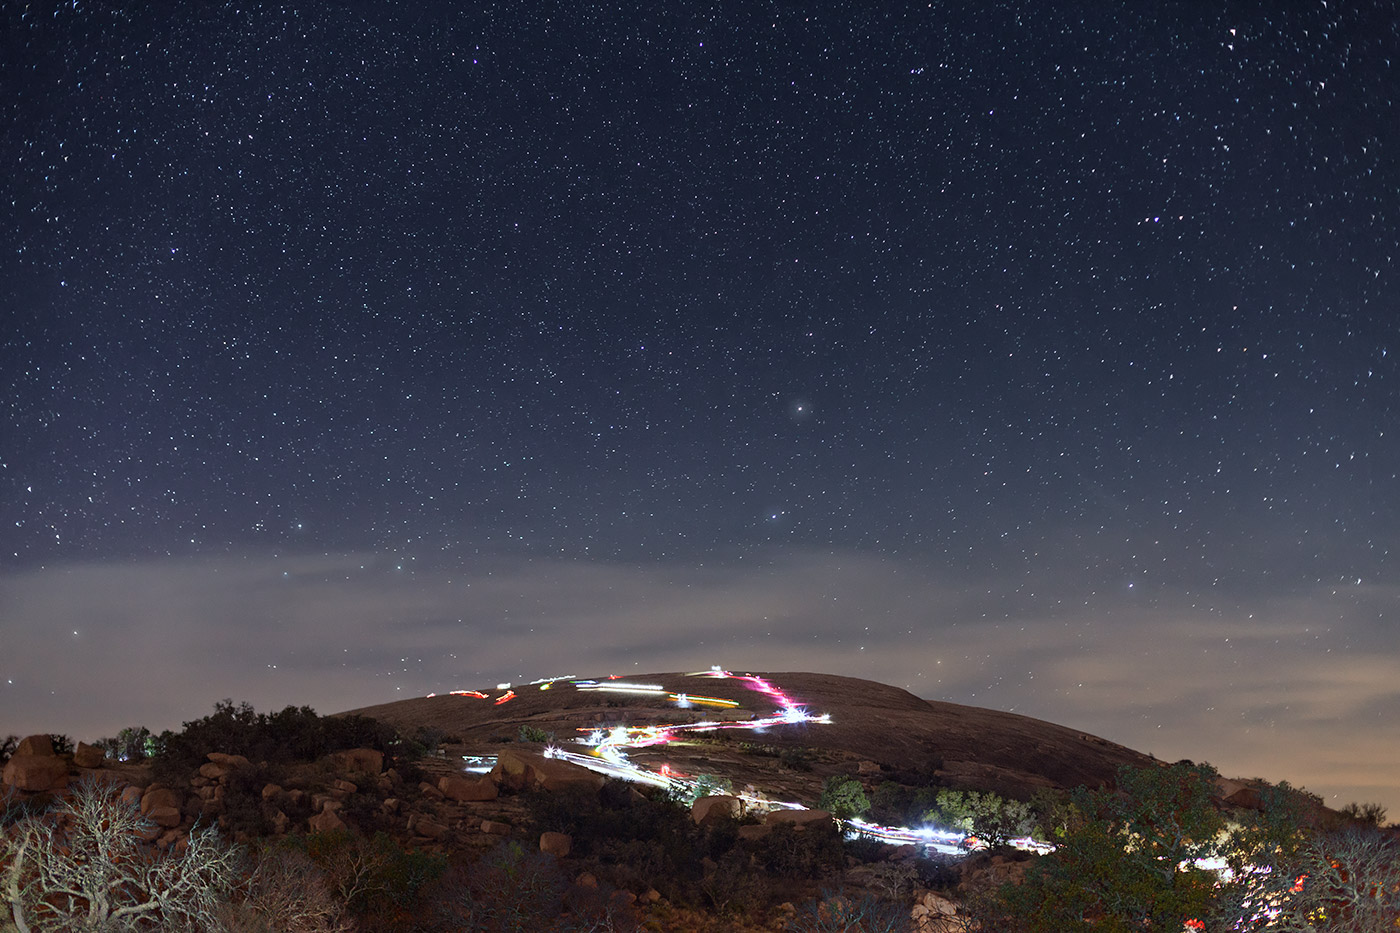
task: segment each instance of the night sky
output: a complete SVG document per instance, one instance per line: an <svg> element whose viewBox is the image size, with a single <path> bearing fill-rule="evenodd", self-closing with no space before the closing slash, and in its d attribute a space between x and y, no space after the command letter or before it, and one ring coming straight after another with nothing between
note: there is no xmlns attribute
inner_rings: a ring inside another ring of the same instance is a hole
<svg viewBox="0 0 1400 933"><path fill-rule="evenodd" d="M1292 781L1340 803L1373 800L1400 808L1400 15L1391 3L645 3L142 4L71 1L0 6L0 734L49 730L92 739L131 724L176 728L223 698L333 710L532 677L697 669L810 670L873 678L933 698L1025 712L1171 759L1209 760L1230 775Z"/></svg>

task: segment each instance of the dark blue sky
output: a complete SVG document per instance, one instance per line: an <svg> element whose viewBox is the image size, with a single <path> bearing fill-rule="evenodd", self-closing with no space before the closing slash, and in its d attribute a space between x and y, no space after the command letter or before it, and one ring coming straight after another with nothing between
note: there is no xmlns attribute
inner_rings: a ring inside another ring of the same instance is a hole
<svg viewBox="0 0 1400 933"><path fill-rule="evenodd" d="M555 671L555 666L817 668L904 684L923 695L1012 709L1078 726L1167 757L1189 756L1400 806L1375 730L1400 720L1396 603L1400 205L1400 18L1390 4L1163 4L1132 10L1102 4L540 4L186 4L160 11L72 1L7 5L0 23L0 380L0 631L13 727L83 732L196 717L222 696L329 706ZM133 688L130 717L56 690L42 665L60 657L91 664L149 642L194 674Z"/></svg>

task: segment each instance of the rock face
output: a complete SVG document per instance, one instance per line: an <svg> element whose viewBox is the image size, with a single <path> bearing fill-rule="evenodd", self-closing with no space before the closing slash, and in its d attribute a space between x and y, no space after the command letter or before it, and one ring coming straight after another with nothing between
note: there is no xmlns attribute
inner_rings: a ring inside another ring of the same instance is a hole
<svg viewBox="0 0 1400 933"><path fill-rule="evenodd" d="M23 739L4 768L2 780L5 784L18 790L35 792L61 789L67 785L69 766L66 760L55 755L50 737L46 735L34 735Z"/></svg>

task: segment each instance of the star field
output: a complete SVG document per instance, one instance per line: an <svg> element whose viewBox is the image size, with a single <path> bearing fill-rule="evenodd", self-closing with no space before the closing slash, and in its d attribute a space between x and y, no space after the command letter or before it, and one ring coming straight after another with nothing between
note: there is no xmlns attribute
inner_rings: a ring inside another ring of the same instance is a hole
<svg viewBox="0 0 1400 933"><path fill-rule="evenodd" d="M553 3L185 6L165 12L73 1L6 5L0 24L0 583L1 729L103 730L196 717L222 696L335 707L576 667L827 669L1068 723L1168 758L1188 756L1400 809L1396 753L1375 750L1400 717L1396 636L1400 357L1400 18L1389 3L1222 4L1133 9L1062 3L603 6ZM94 641L136 664L156 644L190 667L148 702L137 685L121 722L35 673L61 658L103 658Z"/></svg>

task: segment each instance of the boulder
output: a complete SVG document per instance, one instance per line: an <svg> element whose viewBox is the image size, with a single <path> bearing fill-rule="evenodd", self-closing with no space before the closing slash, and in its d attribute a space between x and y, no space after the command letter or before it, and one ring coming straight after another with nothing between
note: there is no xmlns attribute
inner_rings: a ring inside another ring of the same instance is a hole
<svg viewBox="0 0 1400 933"><path fill-rule="evenodd" d="M469 778L458 775L448 775L439 779L438 788L446 798L459 802L484 801L495 799L499 793L496 784L488 778Z"/></svg>
<svg viewBox="0 0 1400 933"><path fill-rule="evenodd" d="M374 749L364 748L357 748L332 753L326 757L343 770L349 772L361 772L378 775L383 768L383 753Z"/></svg>
<svg viewBox="0 0 1400 933"><path fill-rule="evenodd" d="M279 785L274 783L269 783L264 786L261 791L261 798L264 800L272 800L283 792L283 788Z"/></svg>
<svg viewBox="0 0 1400 933"><path fill-rule="evenodd" d="M829 822L833 819L832 815L827 811L816 809L776 809L768 813L765 819L767 825L791 824L797 829L814 823Z"/></svg>
<svg viewBox="0 0 1400 933"><path fill-rule="evenodd" d="M691 808L691 817L697 825L706 826L726 818L738 818L743 812L743 801L738 797L726 795L711 795L696 799Z"/></svg>
<svg viewBox="0 0 1400 933"><path fill-rule="evenodd" d="M539 843L540 851L561 858L566 857L571 853L572 837L568 834L557 832L545 832L541 834Z"/></svg>
<svg viewBox="0 0 1400 933"><path fill-rule="evenodd" d="M313 816L308 821L309 829L313 832L318 832L322 833L348 829L347 825L335 809L325 809Z"/></svg>
<svg viewBox="0 0 1400 933"><path fill-rule="evenodd" d="M235 768L248 766L250 762L248 758L242 755L230 754L218 752L211 752L206 755L209 762L226 765L231 769Z"/></svg>
<svg viewBox="0 0 1400 933"><path fill-rule="evenodd" d="M1263 804L1262 798L1258 789L1246 786L1239 789L1225 798L1225 803L1236 808L1255 810L1263 810Z"/></svg>
<svg viewBox="0 0 1400 933"><path fill-rule="evenodd" d="M201 765L198 771L200 776L210 781L220 781L229 773L233 770L233 766L225 763L210 761Z"/></svg>
<svg viewBox="0 0 1400 933"><path fill-rule="evenodd" d="M47 734L34 734L21 739L12 756L32 755L37 756L55 756L51 735Z"/></svg>
<svg viewBox="0 0 1400 933"><path fill-rule="evenodd" d="M147 818L160 827L169 828L178 827L182 819L181 810L176 806L155 806L146 814Z"/></svg>
<svg viewBox="0 0 1400 933"><path fill-rule="evenodd" d="M500 752L490 777L498 786L513 791L535 790L554 791L577 787L597 790L603 786L604 780L602 776L585 768L556 759L548 758L541 754L515 749L508 749Z"/></svg>
<svg viewBox="0 0 1400 933"><path fill-rule="evenodd" d="M182 803L181 795L172 789L160 784L153 784L147 788L141 799L140 808L143 815L149 816L152 810L158 807L172 807L179 809Z"/></svg>
<svg viewBox="0 0 1400 933"><path fill-rule="evenodd" d="M61 789L67 785L69 768L67 761L50 753L46 755L38 754L14 754L5 765L3 771L3 783L21 791L47 791Z"/></svg>
<svg viewBox="0 0 1400 933"><path fill-rule="evenodd" d="M73 760L75 765L81 768L92 769L101 767L105 759L106 755L104 750L80 741L76 747Z"/></svg>
<svg viewBox="0 0 1400 933"><path fill-rule="evenodd" d="M508 836L511 832L511 825L500 822L488 820L483 820L480 827L482 834Z"/></svg>
<svg viewBox="0 0 1400 933"><path fill-rule="evenodd" d="M419 834L435 841L439 841L445 838L449 832L449 827L439 822L425 818L419 818L414 825L414 831Z"/></svg>

